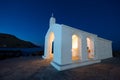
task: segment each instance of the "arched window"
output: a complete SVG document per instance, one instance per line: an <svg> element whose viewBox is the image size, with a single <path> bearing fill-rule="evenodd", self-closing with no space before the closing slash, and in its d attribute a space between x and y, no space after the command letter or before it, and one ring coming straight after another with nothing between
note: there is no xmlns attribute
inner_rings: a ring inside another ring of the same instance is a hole
<svg viewBox="0 0 120 80"><path fill-rule="evenodd" d="M72 35L72 60L79 60L80 58L80 53L79 46L80 48L79 43L79 37L76 35Z"/></svg>
<svg viewBox="0 0 120 80"><path fill-rule="evenodd" d="M87 38L87 49L88 55L88 59L93 59L94 57L94 43L92 39L88 37Z"/></svg>

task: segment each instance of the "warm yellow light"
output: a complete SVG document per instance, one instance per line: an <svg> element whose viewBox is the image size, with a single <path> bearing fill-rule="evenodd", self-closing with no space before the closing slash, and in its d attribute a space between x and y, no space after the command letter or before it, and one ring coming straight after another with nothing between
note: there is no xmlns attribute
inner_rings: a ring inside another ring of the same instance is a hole
<svg viewBox="0 0 120 80"><path fill-rule="evenodd" d="M50 41L53 42L54 40L54 34L55 33L51 32L50 37Z"/></svg>
<svg viewBox="0 0 120 80"><path fill-rule="evenodd" d="M78 37L75 35L73 35L72 38L72 50L74 48L78 48Z"/></svg>
<svg viewBox="0 0 120 80"><path fill-rule="evenodd" d="M79 60L79 56L74 56L73 55L72 60Z"/></svg>
<svg viewBox="0 0 120 80"><path fill-rule="evenodd" d="M79 59L78 48L78 36L74 35L72 37L72 60L78 60Z"/></svg>
<svg viewBox="0 0 120 80"><path fill-rule="evenodd" d="M54 40L55 37L53 32L51 32L49 38L49 43L48 48L49 54L49 58L53 58L54 54L53 56L52 51L53 44L52 44Z"/></svg>
<svg viewBox="0 0 120 80"><path fill-rule="evenodd" d="M90 59L94 58L93 49L93 41L89 38L87 38L87 45L88 57Z"/></svg>
<svg viewBox="0 0 120 80"><path fill-rule="evenodd" d="M92 50L93 46L92 41L90 38L87 38L87 47L88 53L92 53L93 49Z"/></svg>

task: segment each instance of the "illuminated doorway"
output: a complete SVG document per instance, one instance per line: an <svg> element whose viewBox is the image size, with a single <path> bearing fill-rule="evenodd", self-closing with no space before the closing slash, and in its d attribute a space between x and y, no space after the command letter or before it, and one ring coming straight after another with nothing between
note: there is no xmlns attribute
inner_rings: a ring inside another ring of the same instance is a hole
<svg viewBox="0 0 120 80"><path fill-rule="evenodd" d="M52 59L53 59L53 58L54 54L53 56L54 50L54 41L55 37L53 32L51 32L48 40L48 50L49 58Z"/></svg>
<svg viewBox="0 0 120 80"><path fill-rule="evenodd" d="M72 59L73 61L78 60L80 59L81 55L80 56L80 51L79 46L80 48L79 43L80 42L78 36L76 35L72 35Z"/></svg>
<svg viewBox="0 0 120 80"><path fill-rule="evenodd" d="M88 59L93 59L94 57L94 44L92 39L88 37L87 38L87 47Z"/></svg>

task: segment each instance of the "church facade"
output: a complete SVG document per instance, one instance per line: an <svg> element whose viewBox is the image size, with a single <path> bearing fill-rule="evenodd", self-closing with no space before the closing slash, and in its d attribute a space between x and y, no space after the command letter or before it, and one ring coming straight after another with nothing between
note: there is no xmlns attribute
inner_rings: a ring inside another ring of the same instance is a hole
<svg viewBox="0 0 120 80"><path fill-rule="evenodd" d="M52 59L51 63L58 71L64 70L81 66L88 65L101 62L102 59L104 59L112 57L112 41L101 38L94 34L83 31L63 24L58 24L53 16L50 19L49 28L47 34L46 32L45 41L45 48L43 58L46 59Z"/></svg>

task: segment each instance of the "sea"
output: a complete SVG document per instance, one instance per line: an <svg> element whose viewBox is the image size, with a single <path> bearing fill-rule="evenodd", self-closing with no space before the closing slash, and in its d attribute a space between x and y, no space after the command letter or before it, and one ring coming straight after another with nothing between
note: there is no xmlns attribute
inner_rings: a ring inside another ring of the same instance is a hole
<svg viewBox="0 0 120 80"><path fill-rule="evenodd" d="M0 50L4 50L9 51L9 50L12 51L10 50L14 51L18 51L18 50L22 52L23 53L33 53L41 51L43 51L43 48L0 48Z"/></svg>

